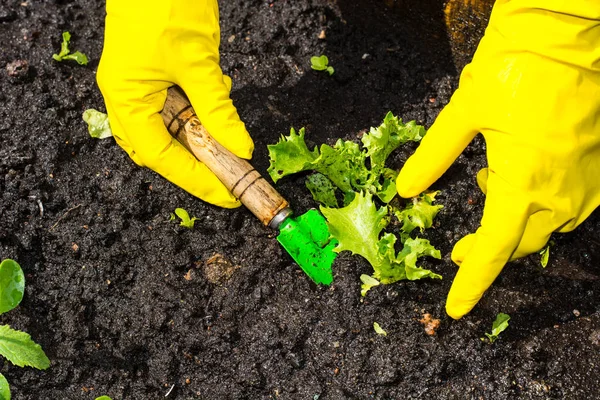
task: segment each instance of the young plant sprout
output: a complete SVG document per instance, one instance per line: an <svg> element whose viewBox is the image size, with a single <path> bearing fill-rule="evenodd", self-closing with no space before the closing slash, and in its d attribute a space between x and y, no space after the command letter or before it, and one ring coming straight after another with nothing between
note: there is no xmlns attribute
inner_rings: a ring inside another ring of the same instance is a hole
<svg viewBox="0 0 600 400"><path fill-rule="evenodd" d="M175 215L180 218L180 225L189 229L193 229L195 221L199 218L195 217L191 218L186 210L182 208L176 208L174 212L176 214L171 214L170 222L171 221L175 220Z"/></svg>
<svg viewBox="0 0 600 400"><path fill-rule="evenodd" d="M387 332L382 328L381 327L377 322L374 322L373 325L373 327L376 333L381 336L387 336Z"/></svg>
<svg viewBox="0 0 600 400"><path fill-rule="evenodd" d="M329 61L327 56L323 55L319 56L315 56L311 57L310 62L311 60L311 67L313 70L322 71L327 71L331 76L334 72L334 68L330 66L329 65Z"/></svg>
<svg viewBox="0 0 600 400"><path fill-rule="evenodd" d="M508 326L508 322L510 319L509 315L503 313L499 313L496 318L492 326L492 333L485 333L486 336L489 343L494 343L498 338L501 332L503 332ZM486 338L481 338L482 341L486 341Z"/></svg>
<svg viewBox="0 0 600 400"><path fill-rule="evenodd" d="M74 52L75 53L70 53L69 45L71 37L70 32L63 32L62 37L63 40L61 44L61 50L59 54L53 54L53 59L59 62L65 60L72 60L76 61L79 65L87 65L88 59L86 55L78 51Z"/></svg>
<svg viewBox="0 0 600 400"><path fill-rule="evenodd" d="M0 354L13 364L21 367L28 366L43 370L50 366L50 362L39 344L35 343L27 333L13 329L8 325L0 325ZM25 282L25 278L22 270L19 264L13 260L9 259L5 259L0 264L0 314L10 311L20 304L23 297ZM11 396L9 385L5 377L0 373L0 400L10 400Z"/></svg>
<svg viewBox="0 0 600 400"><path fill-rule="evenodd" d="M83 120L87 123L89 133L92 138L103 139L113 136L110 126L107 114L101 112L94 109L88 109L84 111L82 116Z"/></svg>

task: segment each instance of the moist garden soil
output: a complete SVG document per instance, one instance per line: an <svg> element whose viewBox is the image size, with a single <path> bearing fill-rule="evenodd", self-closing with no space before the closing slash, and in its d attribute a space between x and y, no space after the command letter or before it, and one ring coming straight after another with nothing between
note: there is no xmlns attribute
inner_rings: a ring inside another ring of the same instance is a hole
<svg viewBox="0 0 600 400"><path fill-rule="evenodd" d="M149 170L136 166L112 139L90 139L80 114L87 108L105 109L94 79L103 44L104 2L84 0L0 0L0 257L17 259L27 276L26 294L20 307L0 317L1 322L26 331L43 347L53 364L45 372L4 363L0 370L10 381L14 399L92 399L105 394L115 399L516 399L588 399L600 397L600 217L597 211L573 233L554 236L548 268L541 268L539 254L509 264L473 312L458 322L445 315L444 300L457 269L449 257L454 242L478 227L484 199L475 182L475 173L485 165L485 142L478 137L433 188L442 191L438 198L444 208L426 237L443 252L442 260L426 260L422 265L443 275L443 280L407 281L372 289L363 299L358 276L371 270L360 257L341 253L334 265L335 282L329 287L315 286L280 247L273 231L263 227L246 209L222 210L196 199ZM429 127L457 86L459 72L475 51L473 44L457 55L448 39L442 1L233 0L221 3L222 67L234 80L232 97L256 144L253 163L264 174L268 166L267 147L292 127L306 127L308 143L333 143L338 138L358 140L364 130L379 123L388 111ZM315 206L301 176L283 179L277 187L299 213ZM92 61L86 66L52 60L65 30L72 33L71 49L85 52ZM480 340L500 311L511 315L510 326L493 346ZM199 218L192 231L168 221L176 206ZM336 74L310 70L309 57L326 53ZM411 144L393 154L388 166L398 169L417 146ZM419 321L426 312L442 321L434 335L428 335ZM386 337L374 333L373 321L387 331Z"/></svg>

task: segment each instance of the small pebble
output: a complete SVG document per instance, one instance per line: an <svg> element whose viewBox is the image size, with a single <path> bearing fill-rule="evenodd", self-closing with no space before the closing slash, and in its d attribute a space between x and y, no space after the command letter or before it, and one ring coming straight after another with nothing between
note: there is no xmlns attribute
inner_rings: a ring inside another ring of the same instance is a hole
<svg viewBox="0 0 600 400"><path fill-rule="evenodd" d="M600 330L595 330L590 334L589 339L594 345L599 345L600 347Z"/></svg>
<svg viewBox="0 0 600 400"><path fill-rule="evenodd" d="M579 317L580 315L580 311L576 309L575 309L572 311L575 317Z"/></svg>
<svg viewBox="0 0 600 400"><path fill-rule="evenodd" d="M29 72L29 65L27 60L14 60L6 65L6 69L9 76L14 77L26 77Z"/></svg>

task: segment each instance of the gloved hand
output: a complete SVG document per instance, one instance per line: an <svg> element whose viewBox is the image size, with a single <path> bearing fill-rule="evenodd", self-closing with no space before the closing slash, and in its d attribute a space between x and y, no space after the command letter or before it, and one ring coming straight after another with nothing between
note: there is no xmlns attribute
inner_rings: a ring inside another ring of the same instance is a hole
<svg viewBox="0 0 600 400"><path fill-rule="evenodd" d="M552 232L570 232L588 217L600 202L600 2L588 0L497 0L488 27L471 63L462 72L459 87L426 135L416 152L405 164L397 180L398 193L405 198L418 195L443 174L479 131L486 140L488 167L478 174L477 181L487 197L480 229L457 242L452 253L452 260L460 266L448 296L446 311L452 318L459 319L472 309L509 260L518 258L539 250L546 244Z"/></svg>
<svg viewBox="0 0 600 400"><path fill-rule="evenodd" d="M104 48L98 71L98 84L104 96L112 131L117 142L138 165L147 166L190 193L206 201L222 207L235 207L241 204L209 170L168 133L159 114L165 102L167 88L177 83L185 91L202 123L216 140L239 157L250 159L253 151L253 143L229 96L231 80L223 75L219 65L219 51L220 34L217 0L129 0L107 0L107 11Z"/></svg>

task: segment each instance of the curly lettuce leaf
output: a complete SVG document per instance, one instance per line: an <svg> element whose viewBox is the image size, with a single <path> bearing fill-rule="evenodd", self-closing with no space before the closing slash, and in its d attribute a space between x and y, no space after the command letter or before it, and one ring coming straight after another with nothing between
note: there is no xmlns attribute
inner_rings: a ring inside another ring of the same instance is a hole
<svg viewBox="0 0 600 400"><path fill-rule="evenodd" d="M86 55L78 51L71 53L69 47L71 36L69 32L63 32L62 36L61 51L57 54L53 54L53 59L57 61L70 60L76 61L80 65L88 65L88 59Z"/></svg>
<svg viewBox="0 0 600 400"><path fill-rule="evenodd" d="M371 166L383 168L387 157L397 148L401 145L409 141L420 141L425 134L425 130L423 126L417 125L415 121L411 121L406 124L403 123L401 119L388 112L380 126L371 128L368 134L364 135L361 140L364 146L367 150L367 156L371 157Z"/></svg>
<svg viewBox="0 0 600 400"><path fill-rule="evenodd" d="M396 179L398 175L398 171L393 170L388 168L383 168L380 173L381 178L375 182L372 188L372 192L377 195L380 200L384 203L388 203L396 196L397 192L396 183ZM383 183L379 183L380 180Z"/></svg>
<svg viewBox="0 0 600 400"><path fill-rule="evenodd" d="M394 209L394 213L402 225L401 229L405 234L409 234L418 227L421 233L426 229L431 227L433 223L433 220L443 206L441 205L433 205L435 198L439 191L426 193L411 199L412 202L403 210L398 209Z"/></svg>
<svg viewBox="0 0 600 400"><path fill-rule="evenodd" d="M330 234L339 242L334 251L338 252L349 251L353 254L359 254L373 265L379 265L382 261L379 255L377 244L379 240L379 236L382 230L387 224L387 208L383 207L377 208L375 204L372 200L372 194L360 192L348 206L341 208L332 208L320 207L321 213L326 217Z"/></svg>
<svg viewBox="0 0 600 400"><path fill-rule="evenodd" d="M315 200L328 207L338 207L338 202L336 198L335 190L336 190L331 181L324 175L320 173L316 173L309 176L306 181L306 185Z"/></svg>
<svg viewBox="0 0 600 400"><path fill-rule="evenodd" d="M109 122L108 115L94 109L88 109L83 112L82 119L87 123L88 127L88 132L92 138L103 139L113 136Z"/></svg>
<svg viewBox="0 0 600 400"><path fill-rule="evenodd" d="M362 175L364 175L364 161L365 157L364 153L360 151L358 144L350 141L344 141L339 138L334 147L324 144L320 147L320 156L311 163L311 168L327 176L341 191L345 193L354 191L354 185L361 180Z"/></svg>
<svg viewBox="0 0 600 400"><path fill-rule="evenodd" d="M404 246L402 250L398 255L398 261L401 261L404 265L407 280L417 280L423 278L442 279L442 276L431 271L417 266L416 263L418 258L425 256L429 256L437 259L441 259L441 253L430 244L429 240L418 238L413 239L407 238L404 242Z"/></svg>
<svg viewBox="0 0 600 400"><path fill-rule="evenodd" d="M309 150L305 142L304 137L305 132L304 128L300 129L298 135L293 127L291 128L289 136L282 136L277 144L268 146L270 161L270 166L267 171L275 183L285 176L311 169L311 163L320 155L316 148L312 151Z"/></svg>
<svg viewBox="0 0 600 400"><path fill-rule="evenodd" d="M398 172L385 167L385 161L391 152L408 140L419 141L425 133L424 128L413 121L406 124L389 112L379 127L374 128L362 138L363 149L353 141L338 140L334 146L324 144L318 149L309 150L304 140L304 129L301 129L299 134L292 128L289 136L283 136L277 144L269 146L270 164L268 171L275 182L287 175L309 170L316 171L326 176L335 187L334 194L340 189L345 206L352 201L355 192L367 191L375 195L384 203L389 203L396 194L395 182ZM317 192L332 192L329 187L319 190L318 182L328 185L328 181L311 179L307 184L313 195ZM318 202L321 198L314 197Z"/></svg>
<svg viewBox="0 0 600 400"><path fill-rule="evenodd" d="M415 199L403 210L391 206L377 207L373 199L377 197L383 204L389 204L396 195L396 185L397 171L385 167L385 161L392 151L407 141L419 141L425 134L424 128L413 121L406 124L389 112L380 126L370 130L362 139L362 147L355 142L338 140L334 146L323 144L319 149L309 150L304 141L304 129L298 134L292 129L290 135L282 138L277 144L269 147L271 163L269 172L275 181L292 173L311 170L318 173L308 176L306 184L314 198L322 204L321 209L327 220L331 236L339 241L335 252L347 251L361 255L373 266L374 274L370 277L364 274L362 290L363 296L376 283L388 284L403 279L415 280L426 277L438 279L442 277L417 265L418 259L425 256L440 258L440 253L425 239L410 239L409 233L418 228L422 231L432 225L433 219L442 206L432 204L437 193L427 194ZM401 240L403 247L398 254L395 248L399 238L391 233L381 233L389 221L389 214L393 212L402 224ZM338 199L342 199L343 208L338 208Z"/></svg>
<svg viewBox="0 0 600 400"><path fill-rule="evenodd" d="M416 265L418 259L425 256L440 258L440 253L425 239L407 239L401 252L396 255L395 246L398 237L391 233L386 233L381 236L382 230L388 225L387 212L387 207L377 208L370 193L359 192L348 206L341 208L333 208L321 207L321 211L326 218L331 236L339 242L334 252L349 251L353 254L358 254L365 258L372 266L374 270L373 278L384 284L388 284L405 279L413 280L426 277L440 279L441 276ZM364 293L370 289L363 287Z"/></svg>

